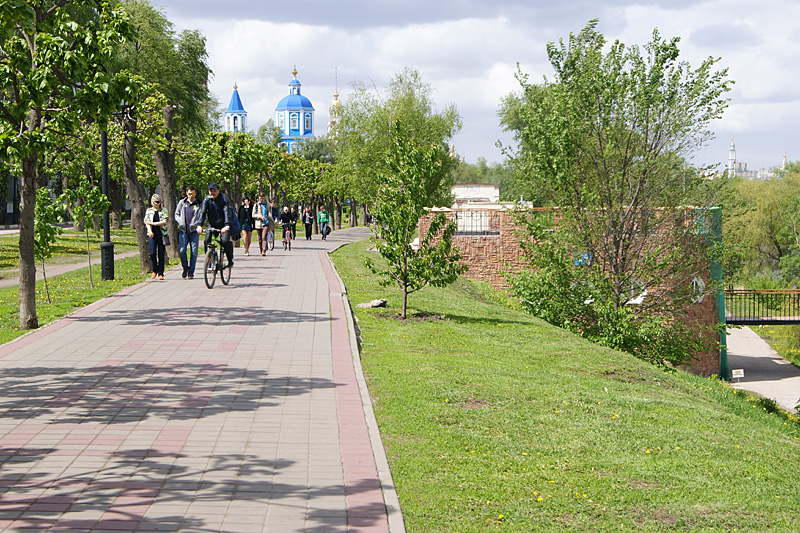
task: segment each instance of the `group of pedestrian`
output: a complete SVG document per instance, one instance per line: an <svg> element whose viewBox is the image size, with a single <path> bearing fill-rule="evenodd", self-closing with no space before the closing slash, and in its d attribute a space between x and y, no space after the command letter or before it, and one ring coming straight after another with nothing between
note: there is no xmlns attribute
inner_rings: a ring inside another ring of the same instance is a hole
<svg viewBox="0 0 800 533"><path fill-rule="evenodd" d="M186 188L186 196L179 201L174 216L178 229L179 255L183 269L182 278L193 279L199 250L199 235L202 231L203 224L207 222L210 227L220 230L220 245L233 267L233 237L231 229L234 225L233 212L229 199L214 182L208 185L208 195L200 202L197 198L197 189L191 185ZM250 256L249 250L252 243L252 232L256 230L261 257L266 255L268 244L268 234L279 223L283 225L284 233L290 230L292 239L296 238L296 227L299 217L295 208L284 207L282 214L275 200L267 202L265 193L260 192L254 204L245 194L238 213L244 256ZM146 210L144 222L147 227L149 248L152 270L151 279L164 280L166 246L170 244L166 226L168 215L159 195L154 193L151 198L151 206ZM324 241L330 232L328 212L323 207L316 218ZM307 206L302 216L302 222L305 226L307 240L311 240L314 218L311 208ZM204 245L208 247L210 236L207 232Z"/></svg>

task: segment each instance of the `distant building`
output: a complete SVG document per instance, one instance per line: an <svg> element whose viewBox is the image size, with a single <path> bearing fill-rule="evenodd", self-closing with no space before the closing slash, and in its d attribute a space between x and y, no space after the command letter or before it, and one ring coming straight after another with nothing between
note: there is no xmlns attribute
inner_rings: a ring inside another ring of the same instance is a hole
<svg viewBox="0 0 800 533"><path fill-rule="evenodd" d="M314 108L310 100L301 94L301 84L297 78L298 72L296 68L292 71L293 77L289 84L289 94L280 101L275 111L275 123L282 132L282 139L286 143L289 153L294 153L297 141L314 138L313 130L314 122Z"/></svg>
<svg viewBox="0 0 800 533"><path fill-rule="evenodd" d="M225 114L225 131L230 132L246 132L247 120L247 113L244 108L238 92L238 87L234 84L234 89L229 106Z"/></svg>
<svg viewBox="0 0 800 533"><path fill-rule="evenodd" d="M454 197L455 207L462 207L468 204L495 204L499 202L500 193L499 190L500 186L493 184L457 184L452 186L451 190Z"/></svg>

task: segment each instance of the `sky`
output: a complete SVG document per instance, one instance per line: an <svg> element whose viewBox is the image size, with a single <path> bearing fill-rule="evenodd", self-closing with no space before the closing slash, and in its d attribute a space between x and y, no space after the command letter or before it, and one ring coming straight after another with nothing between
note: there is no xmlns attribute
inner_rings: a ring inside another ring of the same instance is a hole
<svg viewBox="0 0 800 533"><path fill-rule="evenodd" d="M274 116L275 107L288 92L293 68L297 67L302 93L315 105L315 135L326 134L329 107L337 83L341 101L346 101L356 81L381 94L395 74L407 67L418 70L424 83L430 84L437 109L454 103L464 124L453 140L457 153L471 164L484 157L489 163L504 161L502 146L514 146L513 136L502 129L497 114L503 96L521 90L515 75L518 67L533 82L552 77L552 68L547 60L546 45L578 32L592 19L599 19L598 30L610 41L619 40L627 45L645 45L656 27L663 38L680 37L681 58L696 68L708 57L719 58L718 68L728 68L728 77L735 81L724 117L711 125L716 138L694 155L696 165L727 166L731 141L735 140L738 162L745 162L751 171L780 165L785 154L789 162L800 160L800 52L800 0L605 0L377 0L306 0L302 2L238 0L153 0L178 30L199 30L207 37L208 62L213 73L208 87L226 109L236 84L248 116L248 130L254 130Z"/></svg>

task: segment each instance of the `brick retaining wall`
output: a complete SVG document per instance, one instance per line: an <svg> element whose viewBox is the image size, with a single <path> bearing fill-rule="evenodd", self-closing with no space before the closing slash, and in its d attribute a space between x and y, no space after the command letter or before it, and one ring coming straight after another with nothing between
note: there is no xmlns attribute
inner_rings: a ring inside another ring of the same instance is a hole
<svg viewBox="0 0 800 533"><path fill-rule="evenodd" d="M452 221L460 217L460 229L453 238L453 244L462 254L462 263L469 267L465 275L470 279L486 282L499 289L506 289L510 288L502 272L509 270L515 272L526 266L517 235L520 228L514 221L512 214L506 211L494 209L479 210L470 209L461 211L445 211L448 221ZM716 307L713 296L707 293L702 301L687 308L688 321L709 328L705 336L715 347L720 338L714 329L718 322ZM719 373L719 349L709 349L697 354L695 360L683 369L701 375L708 376ZM430 213L421 218L419 224L420 241L427 233L434 214ZM702 276L707 288L711 286L709 271L705 271Z"/></svg>

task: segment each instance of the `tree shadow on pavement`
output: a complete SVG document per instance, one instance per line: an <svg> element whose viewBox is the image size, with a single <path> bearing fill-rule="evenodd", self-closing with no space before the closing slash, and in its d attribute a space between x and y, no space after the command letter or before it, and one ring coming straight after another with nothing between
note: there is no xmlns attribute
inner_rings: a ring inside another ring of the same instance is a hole
<svg viewBox="0 0 800 533"><path fill-rule="evenodd" d="M226 307L197 306L190 309L184 308L162 308L154 307L146 309L112 310L92 315L72 318L76 321L86 323L117 323L128 326L151 326L186 327L188 323L200 323L210 326L215 325L228 326L233 325L262 326L279 321L287 323L313 322L327 320L335 320L326 312L311 313L307 312L299 312L283 309L273 309L249 307L245 306Z"/></svg>
<svg viewBox="0 0 800 533"><path fill-rule="evenodd" d="M233 411L250 411L275 404L282 398L307 394L313 389L333 388L335 384L327 379L268 375L266 371L234 367L223 364L208 364L184 362L106 364L86 369L70 367L24 367L0 369L0 418L37 421L43 418L50 424L109 424L137 422L147 420L191 420Z"/></svg>

